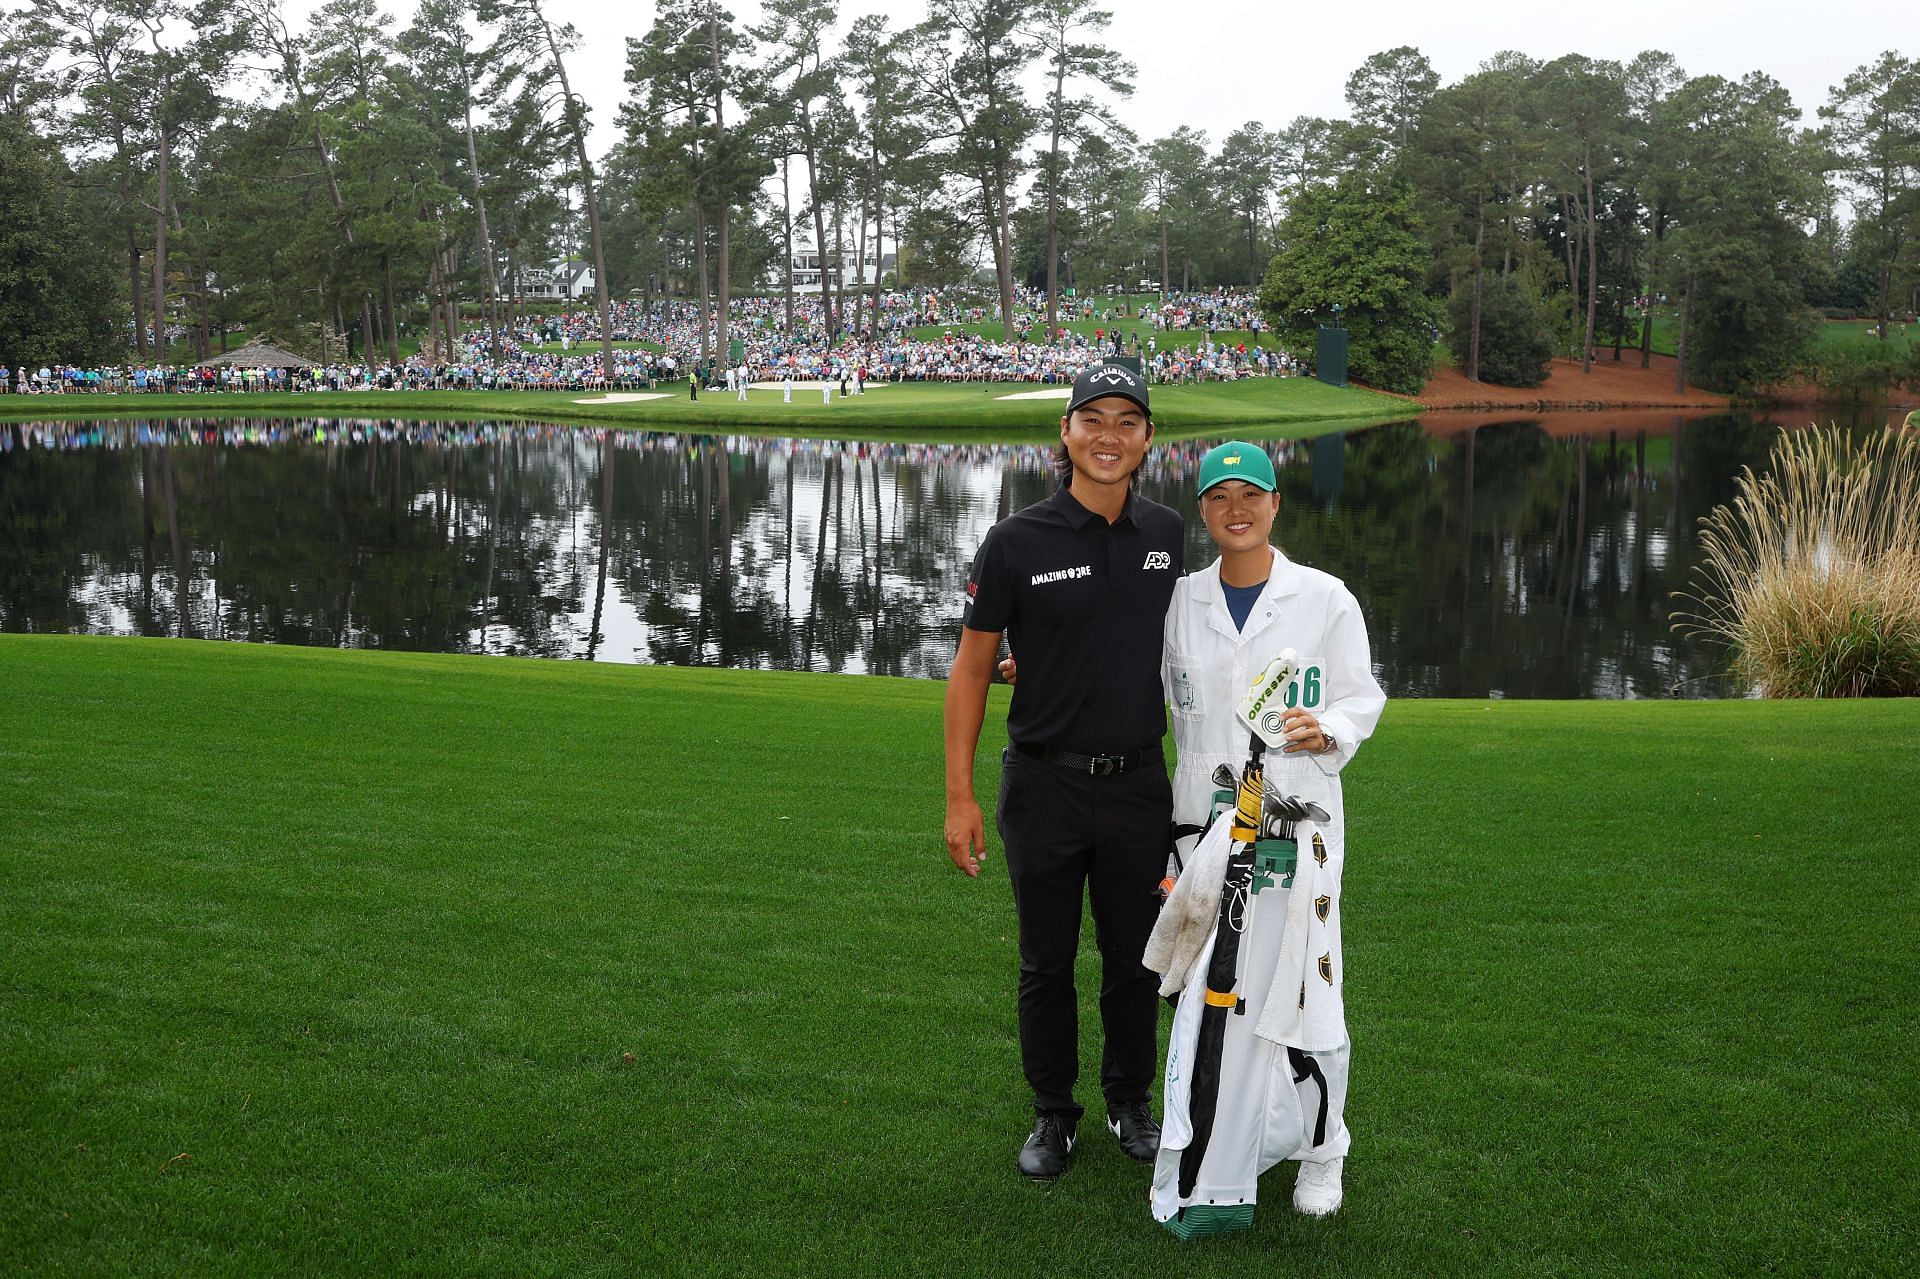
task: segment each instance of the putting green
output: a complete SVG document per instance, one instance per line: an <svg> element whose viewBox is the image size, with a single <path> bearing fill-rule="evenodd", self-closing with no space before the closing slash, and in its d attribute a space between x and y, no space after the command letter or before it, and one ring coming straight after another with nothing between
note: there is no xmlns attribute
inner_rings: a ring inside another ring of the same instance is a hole
<svg viewBox="0 0 1920 1279"><path fill-rule="evenodd" d="M779 389L752 389L744 403L722 389L690 399L683 385L661 384L664 399L618 401L588 392L374 391L192 395L0 396L0 418L49 418L275 415L437 418L510 418L662 430L913 441L997 441L1034 439L1057 432L1059 405L1003 398L1040 390L1031 383L872 383L864 396L822 398L796 391L790 404ZM1168 439L1224 428L1304 436L1409 418L1422 412L1417 403L1355 387L1333 388L1307 378L1259 379L1238 382L1156 386L1151 391L1156 428Z"/></svg>

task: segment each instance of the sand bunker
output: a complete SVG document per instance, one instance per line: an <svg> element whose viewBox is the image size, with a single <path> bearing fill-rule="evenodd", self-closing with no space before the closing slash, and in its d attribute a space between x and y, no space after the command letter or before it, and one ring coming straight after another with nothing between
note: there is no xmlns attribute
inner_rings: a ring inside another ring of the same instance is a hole
<svg viewBox="0 0 1920 1279"><path fill-rule="evenodd" d="M614 393L588 398L577 398L572 401L577 404L602 404L646 401L673 397L668 393L652 392L654 393Z"/></svg>
<svg viewBox="0 0 1920 1279"><path fill-rule="evenodd" d="M994 398L999 400L1014 401L1041 400L1062 400L1070 398L1071 387L1059 387L999 396Z"/></svg>

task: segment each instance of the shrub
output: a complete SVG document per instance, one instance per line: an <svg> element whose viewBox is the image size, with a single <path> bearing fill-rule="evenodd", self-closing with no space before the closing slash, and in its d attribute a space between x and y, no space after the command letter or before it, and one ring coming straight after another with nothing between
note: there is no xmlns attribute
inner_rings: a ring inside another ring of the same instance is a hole
<svg viewBox="0 0 1920 1279"><path fill-rule="evenodd" d="M1749 298L1743 290L1705 291L1695 301L1687 340L1689 376L1698 386L1742 396L1762 387L1778 386L1803 368L1818 342L1818 321L1813 311L1795 302L1791 285L1777 276L1753 280L1752 289L1759 298Z"/></svg>
<svg viewBox="0 0 1920 1279"><path fill-rule="evenodd" d="M1735 677L1768 697L1920 696L1920 434L1888 428L1861 442L1835 427L1783 433L1771 452L1769 475L1742 470L1734 499L1702 519L1705 561L1698 571L1692 612L1674 614L1675 628L1727 643Z"/></svg>
<svg viewBox="0 0 1920 1279"><path fill-rule="evenodd" d="M1486 274L1482 280L1479 380L1502 386L1535 387L1547 380L1555 344L1540 307L1529 290L1517 277L1500 278ZM1456 289L1449 302L1450 349L1461 369L1467 369L1471 329L1472 284L1470 279Z"/></svg>
<svg viewBox="0 0 1920 1279"><path fill-rule="evenodd" d="M1886 398L1893 385L1903 380L1910 350L1889 348L1880 343L1848 342L1833 344L1818 350L1810 361L1813 378L1826 396L1851 402L1877 401Z"/></svg>

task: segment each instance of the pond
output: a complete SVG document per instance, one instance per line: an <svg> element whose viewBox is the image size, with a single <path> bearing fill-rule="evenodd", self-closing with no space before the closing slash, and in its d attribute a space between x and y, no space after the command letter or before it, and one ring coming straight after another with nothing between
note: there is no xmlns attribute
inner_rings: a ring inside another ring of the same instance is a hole
<svg viewBox="0 0 1920 1279"><path fill-rule="evenodd" d="M448 423L303 418L0 424L0 630L193 637L293 644L944 677L955 643L969 558L992 522L1048 493L1047 449L1037 446L844 444L786 439L702 437L502 422ZM1742 466L1763 466L1776 426L1753 418L1581 414L1577 434L1524 419L1464 426L1440 417L1302 441L1273 441L1284 502L1276 535L1291 556L1344 578L1362 603L1381 680L1393 696L1617 697L1724 696L1719 653L1673 633L1668 620L1697 560L1697 520L1729 496ZM1199 456L1215 439L1160 444L1143 472L1142 491L1188 516L1190 567L1212 559L1190 489Z"/></svg>

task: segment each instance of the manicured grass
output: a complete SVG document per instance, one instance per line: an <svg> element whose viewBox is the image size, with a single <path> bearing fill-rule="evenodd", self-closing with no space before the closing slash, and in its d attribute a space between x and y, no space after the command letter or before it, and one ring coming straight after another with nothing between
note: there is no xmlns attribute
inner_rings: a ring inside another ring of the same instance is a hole
<svg viewBox="0 0 1920 1279"><path fill-rule="evenodd" d="M524 350L535 353L552 354L590 355L600 350L599 342L590 342L567 347L558 342L527 345ZM612 344L616 350L645 350L657 352L665 351L664 345L650 341L640 340L636 341L617 341Z"/></svg>
<svg viewBox="0 0 1920 1279"><path fill-rule="evenodd" d="M1095 298L1096 309L1108 311L1108 318L1087 320L1075 318L1080 314L1076 300L1062 298L1059 311L1063 328L1091 339L1095 337L1096 330L1119 330L1129 352L1136 334L1144 345L1148 337L1156 340L1158 350L1197 349L1209 336L1204 328L1155 331L1139 313L1142 306L1156 304L1158 295L1146 294L1129 297L1133 315L1118 314L1119 299ZM996 318L981 322L951 325L923 325L910 330L911 336L924 341L939 341L947 333L967 333L997 339L1004 335L1004 327ZM1279 344L1271 332L1263 332L1257 340L1248 330L1216 330L1213 336L1216 342L1228 346L1239 344L1276 348ZM1037 340L1044 337L1044 316L1041 312L1041 322L1031 335Z"/></svg>
<svg viewBox="0 0 1920 1279"><path fill-rule="evenodd" d="M1820 326L1820 337L1823 342L1832 345L1859 344L1880 345L1877 321L1867 320L1827 321ZM1920 325L1907 324L1903 335L1901 323L1896 319L1890 321L1888 335L1885 341L1888 349L1900 350L1910 346L1920 339Z"/></svg>
<svg viewBox="0 0 1920 1279"><path fill-rule="evenodd" d="M164 360L151 354L144 362L140 358L138 352L130 348L121 354L117 362L129 366L134 364L193 365L200 361L197 344L189 338L170 342ZM400 354L403 359L417 355L421 348L421 334L417 331L401 334L398 344ZM237 351L248 344L256 336L243 329L227 333L227 353ZM217 332L212 339L212 351L215 356L221 354L220 339ZM335 344L334 359L344 359L344 349ZM385 359L386 346L382 344L379 358Z"/></svg>
<svg viewBox="0 0 1920 1279"><path fill-rule="evenodd" d="M145 362L150 364L173 365L187 365L196 364L200 358L198 345L191 337L168 342L164 355L150 350ZM253 336L243 330L227 334L227 349L230 353L246 345ZM138 350L128 348L124 362L141 362ZM219 334L213 336L211 345L215 356L221 353Z"/></svg>
<svg viewBox="0 0 1920 1279"><path fill-rule="evenodd" d="M1870 320L1822 321L1816 330L1821 345L1829 347L1851 345L1881 347L1877 322ZM1678 315L1662 310L1654 314L1651 348L1654 353L1669 356L1676 355L1680 327ZM1892 320L1884 349L1891 351L1902 351L1920 339L1920 325L1909 324L1903 337L1898 320ZM1640 331L1640 317L1629 313L1629 347L1637 350Z"/></svg>
<svg viewBox="0 0 1920 1279"><path fill-rule="evenodd" d="M1096 330L1120 329L1128 354L1133 350L1133 336L1137 333L1143 345L1150 336L1157 341L1156 350L1172 351L1181 348L1196 352L1208 336L1205 329L1167 330L1156 332L1147 324L1136 319L1123 318L1117 321L1070 321L1061 326L1090 339L1096 338ZM999 340L1004 334L1003 326L995 321L969 324L918 326L910 330L911 336L920 341L939 341L949 333L965 333ZM1213 339L1218 345L1231 346L1243 343L1250 348L1257 346L1275 349L1280 345L1271 332L1264 332L1256 339L1249 330L1215 330ZM1042 334L1037 330L1016 332L1016 337L1039 340Z"/></svg>
<svg viewBox="0 0 1920 1279"><path fill-rule="evenodd" d="M1916 1250L1920 884L1910 830L1916 703L1396 703L1348 774L1347 993L1355 1052L1346 1210L1329 1223L1293 1217L1284 1169L1268 1175L1252 1233L1182 1245L1148 1219L1145 1176L1089 1118L1072 1173L1051 1190L1018 1181L1011 1160L1027 1123L1014 1028L1014 918L997 842L980 883L959 877L940 848L939 683L109 639L0 637L0 863L7 887L0 1064L7 1128L0 1217L9 1268L38 1275L312 1274L1394 1275L1898 1274ZM1091 947L1082 966L1083 1091L1098 1077ZM999 740L1006 701L996 692L985 738Z"/></svg>
<svg viewBox="0 0 1920 1279"><path fill-rule="evenodd" d="M1007 400L999 397L1041 389L1032 384L873 384L864 396L821 402L819 393L796 390L790 404L775 390L754 390L744 404L723 391L703 394L699 402L689 402L684 384L662 384L663 399L620 403L574 403L587 395L568 392L361 392L92 396L0 396L0 418L37 418L265 414L403 416L453 418L497 417L613 425L640 429L751 433L859 439L1021 441L1055 433L1064 400ZM1156 387L1151 391L1156 425L1167 439L1225 426L1303 436L1406 418L1418 412L1418 405L1355 387L1333 388L1307 378L1259 379L1234 383Z"/></svg>

